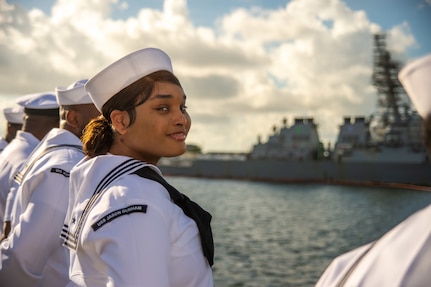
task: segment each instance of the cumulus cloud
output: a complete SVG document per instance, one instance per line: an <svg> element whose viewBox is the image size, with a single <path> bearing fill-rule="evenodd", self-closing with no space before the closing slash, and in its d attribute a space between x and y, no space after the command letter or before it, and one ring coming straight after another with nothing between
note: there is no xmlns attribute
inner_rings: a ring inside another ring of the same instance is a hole
<svg viewBox="0 0 431 287"><path fill-rule="evenodd" d="M276 10L266 10L260 7L235 9L219 18L214 27L195 26L189 17L186 0L165 0L162 10L143 8L127 19L113 19L114 9L128 9L127 1L58 0L47 15L39 9L28 11L0 0L0 77L1 93L15 95L53 89L55 86L66 85L78 79L87 78L115 60L141 47L154 46L163 49L171 56L175 71L182 82L188 98L189 111L194 121L188 142L201 145L204 151L249 151L259 135L265 140L274 125L280 126L284 117L291 123L294 117L313 117L318 124L321 138L325 143L334 141L344 115L368 115L376 110L376 92L371 85L373 34L381 28L368 19L364 11L353 11L340 0L293 0ZM399 56L416 44L407 23L401 23L388 32L391 47Z"/></svg>

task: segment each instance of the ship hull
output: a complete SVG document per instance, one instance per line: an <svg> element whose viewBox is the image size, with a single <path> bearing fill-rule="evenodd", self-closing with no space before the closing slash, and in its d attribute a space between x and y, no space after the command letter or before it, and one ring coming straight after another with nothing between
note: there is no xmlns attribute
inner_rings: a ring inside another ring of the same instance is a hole
<svg viewBox="0 0 431 287"><path fill-rule="evenodd" d="M208 178L215 178L238 179L260 181L284 182L299 183L317 183L340 184L393 186L421 189L431 189L431 163L427 162L419 163L412 163L394 162L386 163L352 162L319 161L288 161L267 159L265 160L195 160L191 165L186 167L176 166L160 166L160 168L165 175L172 176L184 176Z"/></svg>

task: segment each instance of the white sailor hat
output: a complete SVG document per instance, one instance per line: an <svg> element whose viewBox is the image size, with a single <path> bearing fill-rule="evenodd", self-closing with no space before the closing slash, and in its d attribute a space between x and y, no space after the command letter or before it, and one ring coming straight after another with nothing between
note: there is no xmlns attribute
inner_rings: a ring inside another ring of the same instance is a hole
<svg viewBox="0 0 431 287"><path fill-rule="evenodd" d="M404 88L411 100L414 106L422 118L426 118L431 115L431 54L429 54L413 61L402 68L398 76L398 77Z"/></svg>
<svg viewBox="0 0 431 287"><path fill-rule="evenodd" d="M24 108L21 106L17 106L12 108L13 107L4 108L3 111L5 117L7 121L8 122L14 124L23 124L24 112Z"/></svg>
<svg viewBox="0 0 431 287"><path fill-rule="evenodd" d="M16 103L24 107L24 113L29 114L36 115L55 116L59 117L59 106L57 102L55 94L52 92L44 92L40 93L36 93L23 96L17 99Z"/></svg>
<svg viewBox="0 0 431 287"><path fill-rule="evenodd" d="M86 83L85 87L98 110L101 111L102 107L110 98L123 89L141 78L154 72L164 70L173 72L171 61L168 55L160 49L154 48L146 48L134 52L116 61L102 70L94 76Z"/></svg>
<svg viewBox="0 0 431 287"><path fill-rule="evenodd" d="M85 83L89 80L84 79L73 83L67 87L57 87L55 90L57 101L60 106L67 105L91 104L93 103L89 95L85 89Z"/></svg>

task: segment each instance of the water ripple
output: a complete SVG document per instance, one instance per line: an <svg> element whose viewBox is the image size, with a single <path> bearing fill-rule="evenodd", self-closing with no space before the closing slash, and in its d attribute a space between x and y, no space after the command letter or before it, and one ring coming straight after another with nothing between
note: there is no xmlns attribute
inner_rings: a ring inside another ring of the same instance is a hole
<svg viewBox="0 0 431 287"><path fill-rule="evenodd" d="M169 181L180 190L188 195L213 214L213 228L216 252L214 270L214 281L216 287L235 287L239 286L260 287L313 286L329 262L337 255L358 246L374 240L413 212L431 203L431 193L393 189L313 185L300 185L272 184L230 180L215 180L175 177L169 177Z"/></svg>

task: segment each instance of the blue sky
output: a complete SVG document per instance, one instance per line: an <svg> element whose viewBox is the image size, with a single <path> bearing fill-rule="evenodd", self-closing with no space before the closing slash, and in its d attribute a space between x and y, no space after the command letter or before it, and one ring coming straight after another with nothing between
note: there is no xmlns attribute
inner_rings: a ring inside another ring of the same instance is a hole
<svg viewBox="0 0 431 287"><path fill-rule="evenodd" d="M387 44L394 58L404 63L431 53L431 0L292 0L288 1L234 0L202 1L198 0L97 1L92 0L0 0L0 105L11 105L15 97L25 94L50 90L93 75L102 68L128 53L146 46L155 46L164 50L171 56L176 74L180 79L189 99L187 104L193 120L192 130L188 138L188 143L200 145L204 151L249 151L260 135L264 141L272 133L273 125L280 127L284 117L291 124L296 117L313 117L318 125L320 138L325 144L334 142L344 116L367 116L375 112L377 99L375 87L371 86L373 34L380 31L387 33Z"/></svg>

